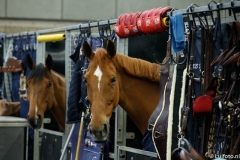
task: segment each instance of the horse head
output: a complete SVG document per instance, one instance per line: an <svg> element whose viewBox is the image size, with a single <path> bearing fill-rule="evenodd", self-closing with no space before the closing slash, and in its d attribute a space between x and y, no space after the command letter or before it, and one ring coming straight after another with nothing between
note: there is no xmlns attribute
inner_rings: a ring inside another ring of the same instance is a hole
<svg viewBox="0 0 240 160"><path fill-rule="evenodd" d="M89 123L89 127L90 133L96 142L103 142L107 140L109 133L109 121L112 114L113 109L117 106L119 99L119 86L117 76L117 72L114 63L114 59L116 54L116 50L115 45L112 41L108 40L106 49L101 48L97 49L95 54L90 45L85 41L82 49L85 55L89 61L89 65L85 75L85 79L87 87L88 100L90 103L91 122Z"/></svg>
<svg viewBox="0 0 240 160"><path fill-rule="evenodd" d="M36 65L28 54L26 59L28 68L31 70L27 78L27 95L29 103L28 121L30 125L33 129L37 129L41 127L44 116L45 111L53 106L53 96L54 92L52 82L51 75L50 71L51 71L53 65L53 61L51 55L47 55L45 67L44 65L40 63L41 64Z"/></svg>

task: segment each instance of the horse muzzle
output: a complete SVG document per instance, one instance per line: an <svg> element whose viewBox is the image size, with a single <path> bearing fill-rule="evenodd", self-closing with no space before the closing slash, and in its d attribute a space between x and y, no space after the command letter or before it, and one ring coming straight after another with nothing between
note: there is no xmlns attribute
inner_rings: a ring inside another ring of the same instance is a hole
<svg viewBox="0 0 240 160"><path fill-rule="evenodd" d="M39 129L41 127L42 123L41 116L39 115L35 118L31 118L27 117L29 118L27 119L30 126L34 129Z"/></svg>
<svg viewBox="0 0 240 160"><path fill-rule="evenodd" d="M103 124L102 129L98 130L96 130L91 127L91 125L89 125L89 131L92 137L96 143L105 143L107 141L108 137L108 129L107 124Z"/></svg>

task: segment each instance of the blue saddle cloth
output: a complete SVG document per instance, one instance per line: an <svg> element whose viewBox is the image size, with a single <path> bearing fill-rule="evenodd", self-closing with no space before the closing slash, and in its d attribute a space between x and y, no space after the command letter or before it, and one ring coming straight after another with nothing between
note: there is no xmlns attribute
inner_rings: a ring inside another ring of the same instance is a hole
<svg viewBox="0 0 240 160"><path fill-rule="evenodd" d="M147 151L156 152L156 150L153 143L152 139L148 132L149 131L145 132L144 136L143 134L142 146L143 144L143 149Z"/></svg>

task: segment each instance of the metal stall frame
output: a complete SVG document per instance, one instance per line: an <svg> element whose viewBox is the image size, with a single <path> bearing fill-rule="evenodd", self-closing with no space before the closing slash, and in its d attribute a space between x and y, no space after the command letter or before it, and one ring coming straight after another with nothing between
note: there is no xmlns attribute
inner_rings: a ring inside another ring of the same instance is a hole
<svg viewBox="0 0 240 160"><path fill-rule="evenodd" d="M126 120L127 115L125 111L119 106L114 110L115 114L115 122L114 149L114 153L109 153L109 157L115 160L119 159L120 153L122 151L126 151L149 156L153 157L157 157L157 153L149 152L129 147L126 147L126 139L130 139L134 138L134 133L129 132L128 134L126 131ZM71 78L71 61L69 58L71 50L71 45L69 39L71 39L71 31L75 30L79 30L79 24L77 25L50 29L35 31L18 33L6 35L6 38L9 38L34 35L38 36L39 35L59 33L60 32L65 34L65 67L66 89L66 98L68 98L70 84ZM72 125L70 124L66 124L66 129L64 133L50 130L42 128L34 131L34 160L38 160L40 155L39 150L40 152L39 143L39 133L42 132L59 136L62 136L62 148L64 146L70 132ZM45 43L39 42L37 41L36 63L43 63L44 65L45 59L45 47ZM122 39L117 36L117 52L127 55L128 49L128 39ZM117 19L108 19L110 20L89 23L81 24L81 28L95 27L108 24L112 25L116 23ZM48 119L44 119L44 122L47 123L51 120ZM8 52L6 50L4 53ZM64 158L66 159L66 155Z"/></svg>
<svg viewBox="0 0 240 160"><path fill-rule="evenodd" d="M36 36L40 35L56 33L58 32L65 33L65 67L66 89L66 100L68 97L71 78L71 61L69 58L71 50L71 45L69 39L71 39L71 33L69 33L73 30L79 30L79 25L58 28L42 30L37 31L25 32L17 33L13 34L9 34L5 36L4 46L8 46L4 48L4 57L6 57L7 50L10 43L9 39L19 37L29 36L36 35ZM39 133L42 132L54 135L61 136L62 136L62 147L64 146L70 132L71 126L73 125L69 124L66 124L66 129L64 133L42 128L34 130L34 160L38 160L40 155L39 150L40 152L39 143ZM120 144L125 144L124 140L123 139L123 135L127 135L121 132L122 131L124 131L124 126L126 126L126 121L125 124L122 123L124 119L123 112L122 108L118 107L117 107L121 116L116 115L115 123L116 125L117 122L119 127L115 127L115 142L113 143L117 144L119 142L123 142ZM40 42L36 42L37 47L36 54L36 64L41 63L45 63L45 50L45 43ZM93 22L91 23L81 24L81 28L96 27L98 26L110 24L110 25L115 24L117 20L115 19L110 19L106 21ZM115 145L114 152L115 153L110 153L109 157L114 158L112 159L117 159L117 154L115 154L117 151L117 145ZM45 118L43 123L49 123L50 121L51 120ZM117 131L120 131L120 133L121 134L117 134ZM121 117L119 122L119 117ZM66 155L64 158L66 159Z"/></svg>
<svg viewBox="0 0 240 160"><path fill-rule="evenodd" d="M223 2L211 5L209 2L209 6L196 6L196 4L192 4L188 7L192 6L192 11L187 11L187 9L183 9L175 10L168 12L167 15L170 16L178 14L189 14L203 12L212 11L216 11L220 9L221 10L230 9L235 7L239 7L240 6L240 2L239 0L237 1ZM210 10L209 8L210 6Z"/></svg>
<svg viewBox="0 0 240 160"><path fill-rule="evenodd" d="M25 131L25 134L27 135L24 136L25 140L25 160L28 160L28 146L29 138L28 140L29 131L29 127L28 123L26 119L17 117L5 116L0 116L0 128L3 127L16 127L21 128L19 127L24 127Z"/></svg>
<svg viewBox="0 0 240 160"><path fill-rule="evenodd" d="M79 26L80 24L72 26L64 27L63 27L52 29L40 30L36 33L38 33L38 35L50 34L60 32L65 34L65 68L66 88L66 99L67 99L69 94L69 90L71 78L71 61L69 57L71 54L71 45L70 41L71 37L71 31L74 30L79 30ZM39 134L39 131L56 135L58 135L62 136L62 149L65 144L68 138L72 125L70 124L66 124L66 128L64 133L60 132L50 131L45 129L41 129L37 132L36 133L34 137L35 138L39 137L38 132ZM99 25L114 24L116 23L116 20L110 20L106 21L94 22L91 23L81 24L81 28L96 27ZM39 52L37 52L37 63L43 63L45 60L45 55L40 53L44 51L45 47L45 43L38 42L38 46ZM34 141L34 156L37 155L34 158L34 160L38 160L39 158L39 148L38 141ZM66 159L66 155L64 158ZM68 109L68 107L65 108ZM66 112L67 114L67 109Z"/></svg>
<svg viewBox="0 0 240 160"><path fill-rule="evenodd" d="M121 154L126 152L131 152L152 157L157 157L157 154L155 153L129 147L126 147L126 139L130 139L134 137L134 133L126 133L126 121L127 117L126 112L119 106L114 110L115 114L115 129L114 142L115 146L114 149L114 153L110 153L109 157L115 160L121 159ZM10 38L22 36L39 35L49 34L58 32L65 33L65 67L66 89L66 99L68 98L71 76L71 62L69 57L71 50L71 45L69 40L71 37L71 30L79 30L79 23L78 25L56 28L29 32L25 32L13 34L9 34L4 37L6 38ZM35 130L34 135L34 160L39 160L39 132L43 132L55 135L62 136L62 148L65 144L67 139L72 125L70 124L66 124L66 129L64 133L60 132L53 131L42 128L38 130ZM45 54L43 54L45 51L45 43L37 42L36 63L44 63L45 59ZM128 55L128 39L124 39L117 36L117 51L126 55ZM81 28L96 27L99 25L104 25L108 24L112 25L116 23L117 19L108 19L110 20L81 24ZM240 1L235 1L233 2L219 3L210 6L212 11L218 10L220 4L221 9L225 9L232 8L232 3L235 6L240 6ZM208 6L202 6L198 7L194 7L192 13L202 12L209 11ZM166 13L170 16L181 13L182 14L187 14L186 8L180 10L176 10ZM8 46L6 41L3 42L7 47L4 47L4 58L6 55ZM45 119L45 122L48 122L50 120Z"/></svg>
<svg viewBox="0 0 240 160"><path fill-rule="evenodd" d="M126 151L148 156L153 157L157 157L157 154L155 153L129 147L126 147L126 139L132 139L135 137L134 133L126 131L127 121L127 115L125 111L119 106L114 110L115 114L115 124L114 147L114 153L109 153L109 157L115 160L121 159L121 157ZM63 27L43 30L10 34L6 35L6 38L23 37L25 36L51 34L58 33L60 32L65 34L65 67L66 89L66 100L68 97L71 78L71 61L69 57L70 56L71 48L70 40L71 38L71 31L75 30L79 30L79 23L78 25ZM46 133L58 136L62 136L62 150L66 142L72 126L71 124L66 124L66 128L64 133L42 128L34 130L34 160L39 160L40 152L40 145L39 132ZM36 64L45 63L45 48L45 43L36 41L37 48L36 53ZM117 52L121 53L128 56L128 39L120 38L117 35ZM116 23L117 19L110 19L106 21L93 22L91 23L81 24L81 28L95 27L108 24L112 25ZM44 118L43 123L49 123L51 119ZM5 47L4 53L8 52L7 51L7 47ZM66 156L63 157L66 159ZM66 112L67 114L67 109Z"/></svg>

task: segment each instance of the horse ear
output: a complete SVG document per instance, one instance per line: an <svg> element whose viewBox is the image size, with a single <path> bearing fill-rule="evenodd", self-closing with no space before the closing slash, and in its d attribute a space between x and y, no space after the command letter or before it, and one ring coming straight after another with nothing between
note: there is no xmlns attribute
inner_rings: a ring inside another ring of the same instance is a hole
<svg viewBox="0 0 240 160"><path fill-rule="evenodd" d="M116 48L114 42L110 40L109 39L106 47L107 51L111 58L113 58L116 54Z"/></svg>
<svg viewBox="0 0 240 160"><path fill-rule="evenodd" d="M86 40L85 40L83 44L82 50L84 54L84 56L88 58L89 60L94 54L94 52L93 52L91 47Z"/></svg>
<svg viewBox="0 0 240 160"><path fill-rule="evenodd" d="M26 60L28 68L31 70L35 67L35 64L29 54L27 54Z"/></svg>
<svg viewBox="0 0 240 160"><path fill-rule="evenodd" d="M48 55L45 62L46 68L50 71L51 70L53 66L53 62L52 57L49 53Z"/></svg>

